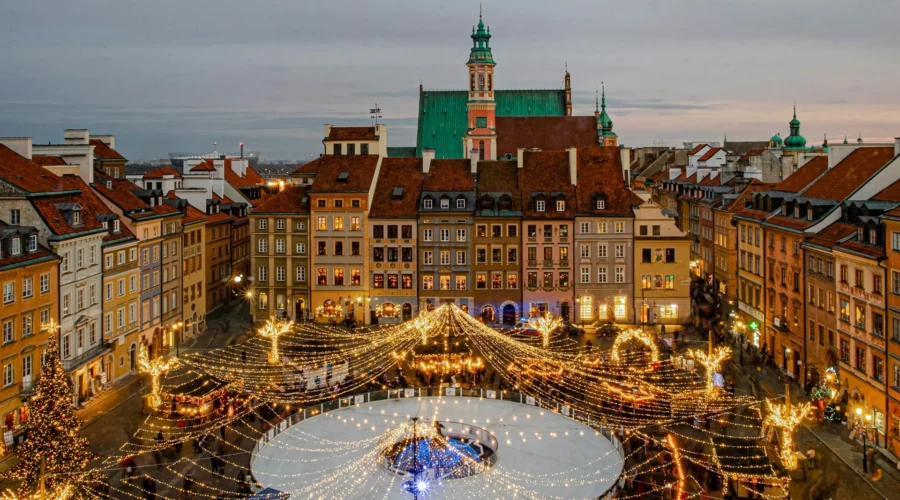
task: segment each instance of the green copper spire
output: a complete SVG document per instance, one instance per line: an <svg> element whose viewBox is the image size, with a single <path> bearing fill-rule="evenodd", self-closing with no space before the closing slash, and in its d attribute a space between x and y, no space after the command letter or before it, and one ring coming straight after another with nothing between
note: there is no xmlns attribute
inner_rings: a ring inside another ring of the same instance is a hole
<svg viewBox="0 0 900 500"><path fill-rule="evenodd" d="M845 134L845 138L844 136L843 144L848 144L848 141L846 133Z"/></svg>
<svg viewBox="0 0 900 500"><path fill-rule="evenodd" d="M806 139L800 135L800 122L797 118L796 111L796 104L794 104L794 108L793 119L789 122L790 130L790 134L784 141L784 149L789 151L792 150L797 151L806 149Z"/></svg>
<svg viewBox="0 0 900 500"><path fill-rule="evenodd" d="M473 45L470 53L469 64L474 63L480 63L495 64L493 59L491 50L489 45L489 41L491 37L490 28L485 29L481 9L479 7L479 21L477 27L473 27L472 33L471 37L473 41Z"/></svg>
<svg viewBox="0 0 900 500"><path fill-rule="evenodd" d="M605 90L605 84L601 83L601 98L600 113L597 118L599 122L602 134L605 136L615 136L613 129L613 123L606 111Z"/></svg>

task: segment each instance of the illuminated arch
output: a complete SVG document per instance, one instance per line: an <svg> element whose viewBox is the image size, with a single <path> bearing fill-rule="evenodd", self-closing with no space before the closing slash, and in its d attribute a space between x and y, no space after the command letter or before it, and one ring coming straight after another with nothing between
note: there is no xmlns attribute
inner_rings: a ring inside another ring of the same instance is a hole
<svg viewBox="0 0 900 500"><path fill-rule="evenodd" d="M651 353L651 362L656 364L659 360L659 349L652 334L636 329L629 329L620 333L616 339L612 349L612 359L615 363L620 361L619 350L621 345L628 341L636 340L642 343L650 349Z"/></svg>

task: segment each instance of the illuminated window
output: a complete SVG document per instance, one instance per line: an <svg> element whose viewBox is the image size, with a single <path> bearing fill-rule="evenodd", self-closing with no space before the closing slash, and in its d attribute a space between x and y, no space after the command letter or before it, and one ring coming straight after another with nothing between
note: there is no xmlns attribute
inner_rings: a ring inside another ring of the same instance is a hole
<svg viewBox="0 0 900 500"><path fill-rule="evenodd" d="M627 298L624 296L614 296L614 314L616 318L625 318L626 314Z"/></svg>
<svg viewBox="0 0 900 500"><path fill-rule="evenodd" d="M451 280L449 275L444 275L446 276L440 276L440 290L450 290L450 286Z"/></svg>
<svg viewBox="0 0 900 500"><path fill-rule="evenodd" d="M517 274L513 273L511 273L507 275L507 288L510 289L517 289Z"/></svg>
<svg viewBox="0 0 900 500"><path fill-rule="evenodd" d="M580 315L582 319L588 320L592 320L593 306L593 296L582 296L580 304Z"/></svg>
<svg viewBox="0 0 900 500"><path fill-rule="evenodd" d="M422 286L423 290L433 290L434 286L433 281L433 276L423 276L423 282Z"/></svg>
<svg viewBox="0 0 900 500"><path fill-rule="evenodd" d="M344 227L344 220L343 216L335 216L333 219L333 230L336 231L343 231Z"/></svg>
<svg viewBox="0 0 900 500"><path fill-rule="evenodd" d="M598 315L598 319L602 319L604 320L608 319L608 309L607 304L603 303L598 305L597 309Z"/></svg>
<svg viewBox="0 0 900 500"><path fill-rule="evenodd" d="M466 290L467 285L466 284L466 275L456 276L456 290Z"/></svg>
<svg viewBox="0 0 900 500"><path fill-rule="evenodd" d="M642 289L644 290L648 290L652 288L652 279L651 275L642 275Z"/></svg>
<svg viewBox="0 0 900 500"><path fill-rule="evenodd" d="M328 230L327 229L327 220L325 216L321 216L317 217L317 230L322 231Z"/></svg>
<svg viewBox="0 0 900 500"><path fill-rule="evenodd" d="M664 319L678 319L678 307L675 303L671 305L659 305L659 318Z"/></svg>

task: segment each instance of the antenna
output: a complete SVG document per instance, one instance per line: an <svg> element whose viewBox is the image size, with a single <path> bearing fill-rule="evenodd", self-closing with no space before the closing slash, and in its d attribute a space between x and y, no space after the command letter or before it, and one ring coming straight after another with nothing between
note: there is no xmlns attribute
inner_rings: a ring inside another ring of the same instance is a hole
<svg viewBox="0 0 900 500"><path fill-rule="evenodd" d="M376 102L374 108L370 109L371 120L372 119L373 120L373 124L377 126L378 124L378 120L383 118L382 114L381 113L381 109Z"/></svg>

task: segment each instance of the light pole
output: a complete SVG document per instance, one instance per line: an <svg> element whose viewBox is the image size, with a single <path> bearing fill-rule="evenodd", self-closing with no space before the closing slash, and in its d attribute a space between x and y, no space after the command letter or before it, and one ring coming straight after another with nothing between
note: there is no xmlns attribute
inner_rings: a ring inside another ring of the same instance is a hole
<svg viewBox="0 0 900 500"><path fill-rule="evenodd" d="M863 453L862 458L863 468L863 472L868 473L867 458L867 442L868 422L870 422L872 417L870 413L866 412L863 417L863 407L857 407L856 412L858 417L861 421L863 430Z"/></svg>

